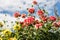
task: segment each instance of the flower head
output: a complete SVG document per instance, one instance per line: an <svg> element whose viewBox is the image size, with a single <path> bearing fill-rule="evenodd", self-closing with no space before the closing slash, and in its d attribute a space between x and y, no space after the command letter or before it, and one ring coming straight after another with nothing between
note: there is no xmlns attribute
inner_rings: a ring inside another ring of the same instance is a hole
<svg viewBox="0 0 60 40"><path fill-rule="evenodd" d="M3 22L0 22L0 27L1 27L5 24Z"/></svg>
<svg viewBox="0 0 60 40"><path fill-rule="evenodd" d="M37 13L39 16L44 15L44 14L43 10L38 10Z"/></svg>
<svg viewBox="0 0 60 40"><path fill-rule="evenodd" d="M56 19L54 16L50 16L49 18L51 21L55 21Z"/></svg>
<svg viewBox="0 0 60 40"><path fill-rule="evenodd" d="M35 28L37 29L42 27L43 25L43 23L38 23L40 24L35 24Z"/></svg>
<svg viewBox="0 0 60 40"><path fill-rule="evenodd" d="M42 19L42 20L46 22L47 21L47 17L40 18Z"/></svg>
<svg viewBox="0 0 60 40"><path fill-rule="evenodd" d="M45 16L40 16L40 19L45 22L46 22L48 18Z"/></svg>
<svg viewBox="0 0 60 40"><path fill-rule="evenodd" d="M59 21L57 23L60 27L60 21Z"/></svg>
<svg viewBox="0 0 60 40"><path fill-rule="evenodd" d="M34 23L35 24L39 24L39 20L35 20Z"/></svg>
<svg viewBox="0 0 60 40"><path fill-rule="evenodd" d="M30 14L34 13L35 9L34 8L30 8L28 9L29 13L32 13Z"/></svg>
<svg viewBox="0 0 60 40"><path fill-rule="evenodd" d="M17 40L15 37L14 38L10 38L7 40Z"/></svg>
<svg viewBox="0 0 60 40"><path fill-rule="evenodd" d="M16 12L12 15L16 18L18 17L21 16L19 12Z"/></svg>
<svg viewBox="0 0 60 40"><path fill-rule="evenodd" d="M21 17L24 18L26 17L26 14L21 14Z"/></svg>
<svg viewBox="0 0 60 40"><path fill-rule="evenodd" d="M15 24L13 27L14 30L20 30L20 24Z"/></svg>
<svg viewBox="0 0 60 40"><path fill-rule="evenodd" d="M33 1L33 4L36 5L37 3L37 1Z"/></svg>
<svg viewBox="0 0 60 40"><path fill-rule="evenodd" d="M10 35L11 33L12 32L8 29L4 30L2 33L5 35Z"/></svg>
<svg viewBox="0 0 60 40"><path fill-rule="evenodd" d="M0 40L2 40L2 38L0 38Z"/></svg>
<svg viewBox="0 0 60 40"><path fill-rule="evenodd" d="M28 18L24 20L24 23L28 24L32 24L34 21L34 17L28 17Z"/></svg>
<svg viewBox="0 0 60 40"><path fill-rule="evenodd" d="M58 22L53 22L52 25L56 27L58 27L60 26L56 23Z"/></svg>

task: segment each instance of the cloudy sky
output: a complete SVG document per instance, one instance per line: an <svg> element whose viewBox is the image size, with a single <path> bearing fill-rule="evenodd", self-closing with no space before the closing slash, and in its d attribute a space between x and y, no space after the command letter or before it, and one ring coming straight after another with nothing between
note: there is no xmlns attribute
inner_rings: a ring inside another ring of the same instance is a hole
<svg viewBox="0 0 60 40"><path fill-rule="evenodd" d="M20 11L22 13L29 13L26 11L26 7L27 8L31 7L32 3L33 0L0 0L0 15L1 13L6 14L6 13L11 15L16 11ZM60 12L60 1L58 0L36 0L39 4L40 7L43 8L48 11L50 15L54 15L53 11L54 7L54 5L55 5L58 11L58 15ZM48 6L43 6L46 4ZM38 9L36 5L35 7L37 9Z"/></svg>

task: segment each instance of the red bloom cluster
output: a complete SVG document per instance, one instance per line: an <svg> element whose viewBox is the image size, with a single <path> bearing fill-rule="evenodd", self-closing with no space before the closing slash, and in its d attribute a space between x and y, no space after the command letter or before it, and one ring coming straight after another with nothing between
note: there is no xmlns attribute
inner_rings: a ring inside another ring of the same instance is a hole
<svg viewBox="0 0 60 40"><path fill-rule="evenodd" d="M42 10L40 8L37 12L37 15L40 17L41 21L41 23L39 20L35 20L35 17L33 17L30 15L25 19L23 20L25 21L19 23L22 24L22 27L27 26L29 26L31 23L34 27L35 26L36 29L41 28L44 24L48 22L52 22L52 25L56 27L59 27L60 25L60 21L58 22L54 22L56 21L56 17L53 16L47 17L48 16L43 14L46 13ZM15 12L17 13L14 13L14 17L17 17L22 16L20 17L25 18L26 17L26 14L21 14L21 16L19 12ZM30 8L29 7L28 12L31 14L35 12L35 9L34 8ZM33 1L33 4L37 4L37 2L35 1Z"/></svg>
<svg viewBox="0 0 60 40"><path fill-rule="evenodd" d="M23 18L27 17L26 16L26 14L21 14L18 12L16 12L12 15L16 18L21 16Z"/></svg>
<svg viewBox="0 0 60 40"><path fill-rule="evenodd" d="M44 15L44 11L42 10L38 10L37 13L39 17L40 15L40 19L45 22L47 21L47 17Z"/></svg>
<svg viewBox="0 0 60 40"><path fill-rule="evenodd" d="M39 10L37 12L38 16L40 16L40 19L43 19L41 20L46 22L47 21L47 17L44 15L44 11L43 10Z"/></svg>
<svg viewBox="0 0 60 40"><path fill-rule="evenodd" d="M34 21L34 17L29 17L23 21L25 22L23 23L28 24L32 24Z"/></svg>

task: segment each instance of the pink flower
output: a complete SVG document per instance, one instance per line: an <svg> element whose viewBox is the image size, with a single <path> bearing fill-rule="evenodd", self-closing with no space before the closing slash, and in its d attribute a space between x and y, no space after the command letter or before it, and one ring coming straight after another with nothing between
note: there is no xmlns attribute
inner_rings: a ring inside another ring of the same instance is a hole
<svg viewBox="0 0 60 40"><path fill-rule="evenodd" d="M44 13L42 10L38 10L37 14L40 16L45 14Z"/></svg>
<svg viewBox="0 0 60 40"><path fill-rule="evenodd" d="M35 9L34 8L30 8L28 9L29 13L32 13L30 14L34 13Z"/></svg>
<svg viewBox="0 0 60 40"><path fill-rule="evenodd" d="M16 12L12 15L16 18L18 17L21 16L19 12Z"/></svg>
<svg viewBox="0 0 60 40"><path fill-rule="evenodd" d="M58 27L60 26L56 23L58 22L53 22L53 24L52 25L56 27Z"/></svg>
<svg viewBox="0 0 60 40"><path fill-rule="evenodd" d="M59 25L60 27L60 21L56 23Z"/></svg>
<svg viewBox="0 0 60 40"><path fill-rule="evenodd" d="M50 16L49 18L50 20L55 21L56 19L54 16Z"/></svg>
<svg viewBox="0 0 60 40"><path fill-rule="evenodd" d="M26 17L26 14L22 14L21 17L24 18Z"/></svg>
<svg viewBox="0 0 60 40"><path fill-rule="evenodd" d="M37 3L37 1L33 1L33 4L36 5Z"/></svg>
<svg viewBox="0 0 60 40"><path fill-rule="evenodd" d="M34 21L34 17L28 17L28 18L24 20L24 24L25 23L29 25L33 23Z"/></svg>
<svg viewBox="0 0 60 40"><path fill-rule="evenodd" d="M40 24L35 24L35 28L37 29L42 27L43 25L43 23L38 23Z"/></svg>

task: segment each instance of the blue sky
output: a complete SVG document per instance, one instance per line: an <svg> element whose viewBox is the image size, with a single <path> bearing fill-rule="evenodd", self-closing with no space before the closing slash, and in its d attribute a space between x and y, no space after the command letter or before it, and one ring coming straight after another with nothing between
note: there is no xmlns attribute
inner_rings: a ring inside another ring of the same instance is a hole
<svg viewBox="0 0 60 40"><path fill-rule="evenodd" d="M60 17L60 2L58 2L54 5L56 5L57 12ZM49 15L54 15L54 10L51 11L53 12Z"/></svg>
<svg viewBox="0 0 60 40"><path fill-rule="evenodd" d="M0 14L7 14L14 15L12 14L16 11L19 11L22 15L22 13L26 13L27 14L28 13L26 9L26 8L30 8L31 6L32 4L33 6L32 2L34 0L0 0ZM45 11L46 9L50 15L54 15L54 8L53 10L55 4L56 6L57 11L58 9L58 13L60 16L60 1L58 0L35 0L39 3L41 4L39 4L41 9L42 8L44 7ZM38 10L37 6L34 6L36 10L37 8ZM46 3L47 6L46 7L44 6ZM19 8L20 6L21 8L22 9Z"/></svg>
<svg viewBox="0 0 60 40"><path fill-rule="evenodd" d="M60 5L59 1L56 5L58 12L59 16L60 14Z"/></svg>

